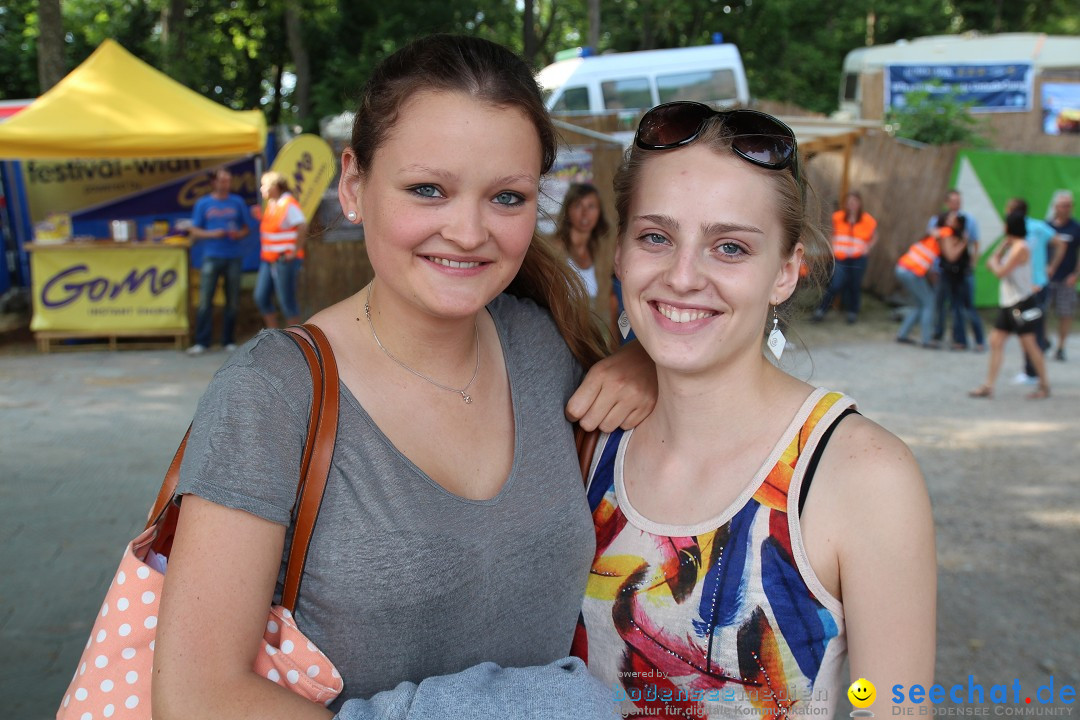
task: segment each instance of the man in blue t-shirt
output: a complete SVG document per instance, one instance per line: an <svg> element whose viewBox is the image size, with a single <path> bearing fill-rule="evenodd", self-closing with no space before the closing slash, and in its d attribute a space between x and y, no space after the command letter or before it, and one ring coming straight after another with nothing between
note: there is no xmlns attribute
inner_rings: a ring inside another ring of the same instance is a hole
<svg viewBox="0 0 1080 720"><path fill-rule="evenodd" d="M196 318L195 343L187 350L188 354L197 355L206 351L212 344L213 298L220 278L224 282L225 304L222 326L222 345L227 352L235 349L234 335L236 315L241 283L244 238L249 234L250 217L246 204L240 196L231 193L232 175L228 169L220 168L214 172L211 193L199 199L194 206L190 236L195 241L203 243L203 257L200 273L199 303Z"/></svg>
<svg viewBox="0 0 1080 720"><path fill-rule="evenodd" d="M1060 190L1055 193L1052 203L1052 216L1048 223L1063 242L1064 250L1056 258L1052 259L1048 272L1050 276L1050 305L1058 319L1058 344L1054 356L1057 361L1066 361L1065 345L1077 304L1078 256L1080 252L1080 224L1073 216L1073 192L1066 190Z"/></svg>

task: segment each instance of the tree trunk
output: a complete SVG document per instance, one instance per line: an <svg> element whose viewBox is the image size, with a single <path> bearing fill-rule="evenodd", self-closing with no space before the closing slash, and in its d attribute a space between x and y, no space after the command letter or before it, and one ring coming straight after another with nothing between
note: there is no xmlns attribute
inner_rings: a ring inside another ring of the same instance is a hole
<svg viewBox="0 0 1080 720"><path fill-rule="evenodd" d="M594 50L598 50L599 46L601 30L601 11L600 0L588 0L588 43Z"/></svg>
<svg viewBox="0 0 1080 720"><path fill-rule="evenodd" d="M272 131L280 123L281 117L282 95L284 68L283 63L279 62L275 67L275 79L274 84L275 90L272 102L268 113L267 122Z"/></svg>
<svg viewBox="0 0 1080 720"><path fill-rule="evenodd" d="M309 55L303 40L301 28L301 9L299 0L287 0L285 4L285 27L288 44L294 67L296 79L294 103L299 124L305 125L311 113L310 91L311 83L311 68Z"/></svg>
<svg viewBox="0 0 1080 720"><path fill-rule="evenodd" d="M523 54L525 61L531 65L535 65L535 58L538 51L535 23L535 0L524 0L523 17Z"/></svg>
<svg viewBox="0 0 1080 720"><path fill-rule="evenodd" d="M542 25L540 37L535 38L536 50L536 55L540 52L542 48L548 47L548 43L551 35L555 27L557 8L557 4L555 0L551 0L549 6L548 23ZM530 63L536 65L535 53Z"/></svg>
<svg viewBox="0 0 1080 720"><path fill-rule="evenodd" d="M641 41L641 50L649 50L655 48L655 31L651 0L641 0L640 8L642 32Z"/></svg>
<svg viewBox="0 0 1080 720"><path fill-rule="evenodd" d="M39 0L38 7L40 33L37 41L39 92L43 94L62 79L66 73L66 66L64 58L64 36L60 0Z"/></svg>
<svg viewBox="0 0 1080 720"><path fill-rule="evenodd" d="M161 36L163 48L163 63L165 71L175 77L177 69L182 65L186 50L186 18L187 0L169 0L162 9Z"/></svg>

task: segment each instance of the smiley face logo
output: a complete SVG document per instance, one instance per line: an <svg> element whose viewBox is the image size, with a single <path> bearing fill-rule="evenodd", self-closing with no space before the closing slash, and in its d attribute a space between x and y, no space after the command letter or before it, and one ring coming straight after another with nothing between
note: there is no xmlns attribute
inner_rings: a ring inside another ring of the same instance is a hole
<svg viewBox="0 0 1080 720"><path fill-rule="evenodd" d="M864 678L860 678L849 686L847 694L850 701L855 708L866 708L872 705L876 699L876 688L872 683Z"/></svg>

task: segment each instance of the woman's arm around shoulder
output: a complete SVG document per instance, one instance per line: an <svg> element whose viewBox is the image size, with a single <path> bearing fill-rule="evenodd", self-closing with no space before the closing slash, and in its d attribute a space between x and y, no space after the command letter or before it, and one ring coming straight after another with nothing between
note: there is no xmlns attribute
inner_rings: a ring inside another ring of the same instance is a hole
<svg viewBox="0 0 1080 720"><path fill-rule="evenodd" d="M655 364L638 342L634 340L621 346L615 353L594 364L566 405L566 416L573 421L578 421L582 428L589 431L598 428L605 432L611 432L620 427L629 429L635 427L650 414L655 405L658 392Z"/></svg>
<svg viewBox="0 0 1080 720"><path fill-rule="evenodd" d="M835 550L847 631L852 680L863 677L877 684L882 698L888 697L894 685L932 685L935 656L937 568L932 510L924 478L910 450L898 437L859 415L849 417L838 425L818 472L834 480L828 503L828 517L834 525Z"/></svg>
<svg viewBox="0 0 1080 720"><path fill-rule="evenodd" d="M154 720L248 719L321 720L332 717L332 712L254 673L253 664L263 635L281 561L286 528L246 512L216 504L194 495L185 495L162 594L152 690Z"/></svg>

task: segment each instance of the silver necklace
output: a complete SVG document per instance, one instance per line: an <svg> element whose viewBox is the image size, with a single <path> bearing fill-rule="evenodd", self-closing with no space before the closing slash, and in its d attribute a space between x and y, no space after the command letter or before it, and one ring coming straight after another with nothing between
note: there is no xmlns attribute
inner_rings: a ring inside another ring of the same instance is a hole
<svg viewBox="0 0 1080 720"><path fill-rule="evenodd" d="M478 331L476 320L474 318L474 334L476 350L476 362L472 376L469 381L463 388L459 389L444 385L405 364L391 353L381 342L375 330L370 311L370 301L372 284L368 286L364 307L364 313L373 337L378 346L386 356L402 368L433 385L441 389L455 393L460 394L465 404L472 404L472 397L467 392L475 380L477 375L480 361Z"/></svg>

